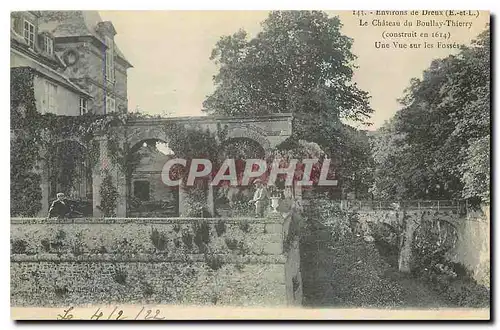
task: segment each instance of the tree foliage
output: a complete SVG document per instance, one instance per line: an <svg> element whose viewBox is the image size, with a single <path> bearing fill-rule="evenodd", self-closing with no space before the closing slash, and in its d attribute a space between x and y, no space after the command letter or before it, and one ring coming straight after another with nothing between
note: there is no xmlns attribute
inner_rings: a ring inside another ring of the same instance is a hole
<svg viewBox="0 0 500 330"><path fill-rule="evenodd" d="M349 179L353 175L349 165L367 162L367 154L363 151L350 148L359 149L360 145L353 141L353 129L342 123L342 120L366 123L372 111L368 102L368 94L360 89L352 81L355 57L351 50L352 40L341 33L341 23L338 17L330 17L321 11L273 11L262 23L262 31L249 40L246 31L240 30L231 36L223 36L217 43L210 57L219 67L219 72L214 76L215 90L204 102L205 109L209 114L228 115L261 115L279 113L294 113L293 138L317 143L333 158L337 159L338 165L344 169L343 178ZM365 149L370 149L367 142Z"/></svg>
<svg viewBox="0 0 500 330"><path fill-rule="evenodd" d="M463 47L457 55L451 55L443 59L434 60L424 73L422 79L412 79L401 101L403 107L396 115L393 120L380 129L373 143L374 157L376 163L374 193L381 198L428 198L435 199L489 197L489 185L490 93L490 37L489 30L485 30L469 47Z"/></svg>

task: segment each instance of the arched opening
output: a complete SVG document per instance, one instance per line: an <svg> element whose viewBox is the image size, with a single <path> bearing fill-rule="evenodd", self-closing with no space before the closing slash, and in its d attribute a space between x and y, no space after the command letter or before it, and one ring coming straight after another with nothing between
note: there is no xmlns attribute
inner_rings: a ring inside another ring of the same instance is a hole
<svg viewBox="0 0 500 330"><path fill-rule="evenodd" d="M161 175L163 167L168 160L175 157L174 153L169 147L166 141L158 139L147 139L139 142L130 148L128 160L129 166L129 170L127 174L127 184L128 206L127 215L133 217L169 217L178 216L179 210L179 191L178 187L169 187L163 183Z"/></svg>
<svg viewBox="0 0 500 330"><path fill-rule="evenodd" d="M458 234L456 226L452 223L441 219L431 219L427 220L422 220L419 225L415 230L413 234L412 249L411 269L418 273L425 273L439 264L443 265L448 263L446 256L447 253L455 247L458 240Z"/></svg>
<svg viewBox="0 0 500 330"><path fill-rule="evenodd" d="M244 186L239 184L238 186L232 186L227 182L222 182L220 185L214 188L214 205L219 215L226 216L248 216L252 211L252 206L248 202L252 197L254 190L254 186ZM260 143L250 138L244 137L228 138L222 145L220 159L222 161L226 159L234 159L238 181L240 184L242 178L247 159L265 159L266 154L265 150Z"/></svg>
<svg viewBox="0 0 500 330"><path fill-rule="evenodd" d="M92 216L92 200L93 196L92 189L92 168L93 164L85 147L77 141L71 140L65 140L54 144L47 152L47 159L49 182L49 206L56 197L57 193L64 193L67 198L71 200L74 206L74 210L81 216Z"/></svg>

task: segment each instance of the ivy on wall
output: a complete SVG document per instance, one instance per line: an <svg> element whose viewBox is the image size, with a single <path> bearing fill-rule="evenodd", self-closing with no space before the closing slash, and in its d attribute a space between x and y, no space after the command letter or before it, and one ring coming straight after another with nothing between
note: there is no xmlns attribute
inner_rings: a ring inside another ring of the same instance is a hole
<svg viewBox="0 0 500 330"><path fill-rule="evenodd" d="M28 67L11 68L11 216L34 216L40 211L42 206L40 202L42 194L41 188L40 161L45 161L47 168L51 169L49 177L50 181L57 180L62 184L62 190L68 190L77 178L76 171L77 163L85 163L87 171L96 165L99 158L99 145L95 138L98 134L111 141L117 141L121 140L117 127L122 126L128 118L126 114L99 115L89 114L81 116L60 116L53 114L42 114L37 111L34 89L34 80L35 70ZM108 150L111 159L119 165L123 163L121 159L126 152L121 148L112 149L115 144L110 142ZM67 140L72 140L83 146L83 150L74 150L74 146Z"/></svg>
<svg viewBox="0 0 500 330"><path fill-rule="evenodd" d="M11 91L11 147L10 151L11 159L11 181L10 185L11 195L11 215L32 216L36 214L41 207L40 201L42 194L40 183L40 175L37 173L36 164L40 157L38 150L36 145L40 138L39 134L30 123L30 119L36 112L36 108L33 84L33 70L26 68L21 68L12 72Z"/></svg>
<svg viewBox="0 0 500 330"><path fill-rule="evenodd" d="M98 207L102 212L105 217L112 217L116 216L115 210L117 205L118 193L116 187L113 182L109 171L106 170L103 179L102 183L100 187L101 203Z"/></svg>
<svg viewBox="0 0 500 330"><path fill-rule="evenodd" d="M87 173L95 167L100 157L99 139L107 139L107 152L111 162L122 170L128 180L139 163L141 157L140 153L133 152L123 138L126 124L128 120L159 117L138 113L114 113L106 115L87 114L80 116L61 116L53 114L42 114L37 111L34 89L34 69L26 67L11 68L11 216L35 216L41 209L41 178L39 164L44 160L49 170L49 180L59 182L63 193L71 188L78 177L76 171L78 164L85 164ZM220 128L218 134L212 134L207 130L188 128L181 124L169 123L164 128L169 140L169 145L177 156L189 160L193 158L209 158L216 169L218 160L220 139L224 139L224 130ZM113 185L109 173L103 173L103 201L109 198L101 207L105 215L111 215L116 205L116 193L110 189ZM82 147L78 151L70 141L74 141ZM203 185L197 188L203 189Z"/></svg>

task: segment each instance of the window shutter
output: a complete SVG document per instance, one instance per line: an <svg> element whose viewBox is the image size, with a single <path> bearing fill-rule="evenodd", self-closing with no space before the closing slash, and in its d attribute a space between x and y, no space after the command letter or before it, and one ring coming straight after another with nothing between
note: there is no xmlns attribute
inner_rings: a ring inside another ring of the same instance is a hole
<svg viewBox="0 0 500 330"><path fill-rule="evenodd" d="M46 50L45 45L45 36L43 35L39 35L38 41L39 45L39 49L43 52L47 51Z"/></svg>

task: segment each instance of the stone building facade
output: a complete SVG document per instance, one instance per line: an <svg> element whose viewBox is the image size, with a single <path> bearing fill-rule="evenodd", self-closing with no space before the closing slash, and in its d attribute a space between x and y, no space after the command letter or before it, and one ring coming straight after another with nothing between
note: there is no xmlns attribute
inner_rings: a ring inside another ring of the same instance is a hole
<svg viewBox="0 0 500 330"><path fill-rule="evenodd" d="M11 75L17 77L16 73L31 72L36 108L38 112L67 116L80 116L88 113L103 114L120 111L127 112L127 69L132 67L115 43L114 38L117 33L111 22L103 21L97 11L20 11L11 13L10 45ZM58 180L49 180L50 171L57 171L55 166L48 164L41 166L43 201L41 215L46 215L49 201L54 198L57 192L64 192L73 199L92 203L92 173L89 173L85 164L86 160L82 157L82 162L78 161L76 172L79 179L74 181L72 188L63 188ZM84 155L83 146L76 141L61 141L53 150L65 150ZM68 147L66 143L74 143Z"/></svg>
<svg viewBox="0 0 500 330"><path fill-rule="evenodd" d="M102 20L97 11L29 11L25 12L12 12L11 17L11 67L31 67L37 69L42 77L46 77L49 83L36 82L35 86L37 102L40 106L40 111L64 115L81 115L87 113L104 114L117 111L127 112L127 69L132 67L115 43L114 38L117 33L111 22Z"/></svg>

